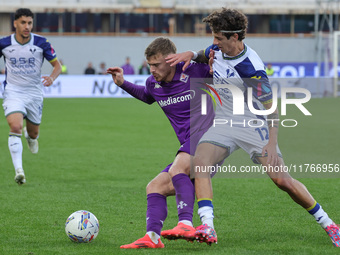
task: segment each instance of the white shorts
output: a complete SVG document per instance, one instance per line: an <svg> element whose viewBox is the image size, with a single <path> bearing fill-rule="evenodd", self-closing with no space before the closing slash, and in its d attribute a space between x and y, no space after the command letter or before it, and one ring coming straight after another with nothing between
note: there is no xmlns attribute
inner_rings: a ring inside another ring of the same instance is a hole
<svg viewBox="0 0 340 255"><path fill-rule="evenodd" d="M5 91L3 94L4 99L3 100L3 105L4 113L6 117L11 114L16 113L23 113L24 117L34 124L40 125L42 117L43 101L43 96L35 96L33 97L27 94L10 91Z"/></svg>
<svg viewBox="0 0 340 255"><path fill-rule="evenodd" d="M228 149L228 155L230 155L235 151L240 148L247 152L254 163L259 164L261 163L256 158L262 156L262 150L264 146L268 143L269 137L268 127L266 124L262 127L254 127L232 126L231 128L229 124L218 124L214 126L211 126L207 132L203 135L199 142L199 143L209 143ZM280 157L282 157L281 153L277 145L277 152Z"/></svg>

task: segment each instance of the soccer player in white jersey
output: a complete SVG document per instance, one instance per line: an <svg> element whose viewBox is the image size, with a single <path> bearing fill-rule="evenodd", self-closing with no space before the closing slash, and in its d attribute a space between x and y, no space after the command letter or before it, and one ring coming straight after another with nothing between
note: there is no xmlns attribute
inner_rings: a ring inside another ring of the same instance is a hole
<svg viewBox="0 0 340 255"><path fill-rule="evenodd" d="M0 40L0 57L4 55L5 65L5 75L3 99L3 106L5 115L10 128L8 144L15 171L15 181L20 185L25 183L26 179L22 162L22 154L23 148L21 139L23 127L23 119L26 118L26 126L24 129L24 134L29 148L32 153L38 153L38 143L39 127L41 122L43 103L43 86L50 86L61 72L61 66L57 58L56 53L47 39L31 32L33 27L33 14L30 9L21 8L16 11L14 18L15 33ZM48 76L41 76L41 69L44 58L53 66L52 73Z"/></svg>
<svg viewBox="0 0 340 255"><path fill-rule="evenodd" d="M257 54L250 47L243 43L248 23L246 16L238 10L222 8L222 10L213 12L207 17L203 19L211 28L214 39L212 46L198 53L189 51L182 53L168 56L168 62L174 64L183 61L188 65L191 59L201 62L213 61L212 66L214 81L214 85L222 84L227 85L216 89L222 103L216 106L215 119L229 120L228 124L220 125L213 125L202 137L196 150L194 158L195 169L205 169L218 163L226 158L239 148L247 151L253 161L269 168L269 166L281 169L284 163L277 144L279 114L277 110L267 116L267 120L277 120L277 121L270 121L259 130L254 123L265 123L266 116L258 116L253 114L245 103L245 115L233 115L233 98L235 101L235 94L230 92L233 85L245 93L248 87L252 87L253 91L252 102L260 109L272 109L272 91L265 70L265 66ZM336 247L340 247L340 241L339 226L332 221L327 214L311 195L302 183L292 178L286 171L268 171L268 175L281 190L286 191L291 198L310 213L327 233ZM212 202L213 194L209 172L195 171L195 186L198 203L198 213L202 221L202 225L196 228L196 240L210 244L218 241L213 222L214 215ZM253 121L252 125L242 125ZM234 125L229 122L233 121Z"/></svg>

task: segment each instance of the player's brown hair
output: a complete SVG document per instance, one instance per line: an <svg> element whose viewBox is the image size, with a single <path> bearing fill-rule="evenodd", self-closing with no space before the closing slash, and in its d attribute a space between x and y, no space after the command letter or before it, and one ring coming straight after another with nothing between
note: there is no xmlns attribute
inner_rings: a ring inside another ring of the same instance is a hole
<svg viewBox="0 0 340 255"><path fill-rule="evenodd" d="M221 32L229 39L233 34L238 33L238 40L242 41L245 37L248 24L248 20L246 16L241 12L235 9L222 8L221 10L215 11L205 18L202 21L208 24L214 33L218 33L222 30L227 31L237 31L242 30L239 32L233 32L227 33Z"/></svg>
<svg viewBox="0 0 340 255"><path fill-rule="evenodd" d="M164 56L166 56L170 54L175 54L177 50L175 45L169 38L163 37L159 37L157 38L149 44L149 45L145 50L145 55L147 59L158 54L159 53L163 55Z"/></svg>

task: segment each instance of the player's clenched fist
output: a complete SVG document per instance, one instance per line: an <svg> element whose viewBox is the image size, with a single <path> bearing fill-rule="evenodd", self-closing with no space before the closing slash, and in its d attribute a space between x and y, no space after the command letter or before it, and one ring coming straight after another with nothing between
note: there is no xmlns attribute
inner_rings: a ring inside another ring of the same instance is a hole
<svg viewBox="0 0 340 255"><path fill-rule="evenodd" d="M43 81L42 81L44 86L48 87L52 85L54 80L51 76L42 76Z"/></svg>
<svg viewBox="0 0 340 255"><path fill-rule="evenodd" d="M119 67L111 67L109 68L108 68L106 72L109 74L111 74L114 81L116 85L121 86L124 82L123 69Z"/></svg>

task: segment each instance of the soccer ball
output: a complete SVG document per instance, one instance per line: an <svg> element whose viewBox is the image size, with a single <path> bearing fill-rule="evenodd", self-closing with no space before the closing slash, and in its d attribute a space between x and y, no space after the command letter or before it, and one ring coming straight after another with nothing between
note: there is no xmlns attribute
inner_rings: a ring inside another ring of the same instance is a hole
<svg viewBox="0 0 340 255"><path fill-rule="evenodd" d="M99 232L99 222L95 216L95 215L88 211L83 210L79 210L71 214L67 219L65 225L65 231L67 235L72 241L80 243L85 243L90 242L97 237L97 236Z"/></svg>

